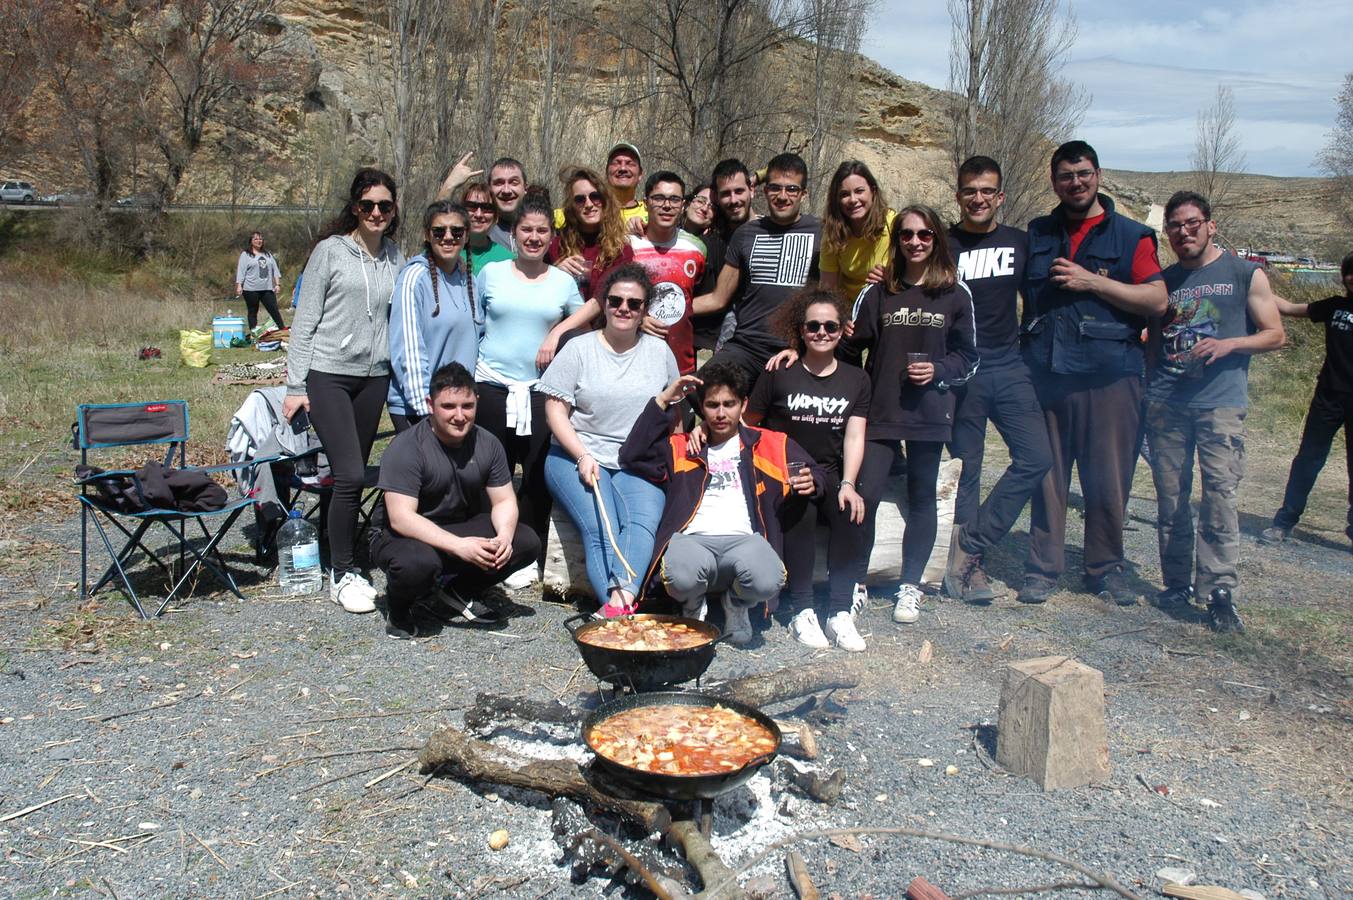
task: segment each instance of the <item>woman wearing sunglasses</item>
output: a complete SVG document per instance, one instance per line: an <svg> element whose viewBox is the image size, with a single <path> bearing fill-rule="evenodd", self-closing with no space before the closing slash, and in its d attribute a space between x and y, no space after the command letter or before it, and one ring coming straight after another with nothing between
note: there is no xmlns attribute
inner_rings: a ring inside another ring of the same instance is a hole
<svg viewBox="0 0 1353 900"><path fill-rule="evenodd" d="M665 388L684 395L685 384L695 382L691 375L680 379L675 356L664 340L641 332L640 327L655 290L642 265L630 263L612 269L600 285L605 327L569 341L550 365L535 390L548 398L546 413L553 436L544 472L549 489L582 535L589 581L606 617L632 613L652 554L655 532L664 508L664 488L619 468L619 450L650 398ZM599 507L610 521L609 533Z"/></svg>
<svg viewBox="0 0 1353 900"><path fill-rule="evenodd" d="M354 564L354 543L359 503L367 463L387 395L389 379L388 309L396 275L404 259L394 240L399 222L396 185L387 173L365 167L354 176L347 205L323 232L306 265L297 315L293 321L287 361L287 394L282 411L289 421L299 410L306 410L328 458L334 480L326 523L331 566L330 598L351 613L373 612L376 591Z"/></svg>
<svg viewBox="0 0 1353 900"><path fill-rule="evenodd" d="M546 259L575 278L585 299L596 297L602 280L610 268L631 258L620 208L614 199L609 186L592 170L580 167L570 170L562 180L565 193L563 204L563 225L552 243Z"/></svg>
<svg viewBox="0 0 1353 900"><path fill-rule="evenodd" d="M430 413L428 394L432 373L450 362L458 362L472 373L477 363L480 332L474 300L473 280L468 276L462 254L468 234L468 217L465 209L453 201L437 201L427 207L423 220L424 251L408 260L397 278L391 304L389 329L391 370L388 407L396 432L404 432Z"/></svg>
<svg viewBox="0 0 1353 900"><path fill-rule="evenodd" d="M868 282L871 270L880 270L887 262L890 245L889 238L896 214L887 206L883 192L867 164L857 160L848 160L840 164L830 181L822 223L822 240L819 264L821 274L820 285L825 289L838 291L852 303Z"/></svg>
<svg viewBox="0 0 1353 900"><path fill-rule="evenodd" d="M488 263L500 260L510 260L513 256L511 250L493 241L489 234L499 218L488 186L482 182L473 182L465 187L461 195L461 205L467 210L469 229L465 249L467 270L472 278Z"/></svg>
<svg viewBox="0 0 1353 900"><path fill-rule="evenodd" d="M893 617L899 624L917 620L921 579L936 538L936 484L944 443L950 440L956 398L952 388L964 383L978 365L973 307L969 290L957 277L956 266L939 215L928 206L909 206L898 213L891 232L891 249L882 282L869 286L855 302L853 335L845 342L854 351L868 350L872 391L859 489L866 502L867 542L872 550L874 516L901 441L905 441L907 512L903 539L901 577Z"/></svg>
<svg viewBox="0 0 1353 900"><path fill-rule="evenodd" d="M482 333L475 375L479 390L478 423L501 440L511 469L521 465L522 476L518 492L520 520L539 535L547 535L550 498L544 484L544 465L550 434L545 417L545 397L532 390L553 356L558 323L582 307L583 301L574 278L544 261L554 233L553 212L545 189L531 186L521 203L512 235L517 251L514 260L490 262L475 276L475 293L481 311ZM527 583L519 578L512 586Z"/></svg>
<svg viewBox="0 0 1353 900"><path fill-rule="evenodd" d="M797 292L777 310L772 325L798 353L798 360L789 366L762 372L750 396L743 421L788 434L824 471L827 489L816 499L796 495L782 510L783 547L790 607L796 610L790 625L791 634L803 645L821 649L834 644L852 652L866 649L854 623L856 585L865 581L870 546L864 525L865 504L856 487L863 458L871 392L869 378L862 369L838 360L834 354L843 336L845 301L838 293L815 287ZM820 620L813 593L816 526L820 518L828 527L829 597ZM790 460L791 465L809 460ZM868 597L860 597L860 608Z"/></svg>

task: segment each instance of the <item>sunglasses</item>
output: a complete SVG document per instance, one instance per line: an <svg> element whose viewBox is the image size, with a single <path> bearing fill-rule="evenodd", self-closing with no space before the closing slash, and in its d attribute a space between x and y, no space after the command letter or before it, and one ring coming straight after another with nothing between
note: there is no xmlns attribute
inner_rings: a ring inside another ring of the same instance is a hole
<svg viewBox="0 0 1353 900"><path fill-rule="evenodd" d="M464 240L467 230L465 226L434 226L430 228L430 233L434 241L441 241L448 236L453 243L458 243Z"/></svg>
<svg viewBox="0 0 1353 900"><path fill-rule="evenodd" d="M573 202L576 207L582 208L589 201L596 206L600 206L604 205L604 195L600 192L595 190L585 194L581 193L573 195Z"/></svg>
<svg viewBox="0 0 1353 900"><path fill-rule="evenodd" d="M803 327L804 331L810 333L816 333L820 331L824 331L830 335L838 333L842 327L839 321L825 321L809 320L804 322Z"/></svg>
<svg viewBox="0 0 1353 900"><path fill-rule="evenodd" d="M391 200L374 201L369 199L360 199L355 205L362 215L367 216L371 215L374 210L378 209L382 215L389 215L395 208L395 203Z"/></svg>
<svg viewBox="0 0 1353 900"><path fill-rule="evenodd" d="M619 309L622 305L630 311L635 312L640 311L644 308L645 302L642 298L628 298L615 295L608 295L606 299L608 308L613 309Z"/></svg>
<svg viewBox="0 0 1353 900"><path fill-rule="evenodd" d="M495 208L494 204L490 202L471 201L467 201L463 204L468 211L483 212L494 212Z"/></svg>
<svg viewBox="0 0 1353 900"><path fill-rule="evenodd" d="M928 228L916 230L905 228L899 230L898 234L901 239L905 241L914 239L918 239L924 243L928 243L932 242L935 236L935 232Z"/></svg>

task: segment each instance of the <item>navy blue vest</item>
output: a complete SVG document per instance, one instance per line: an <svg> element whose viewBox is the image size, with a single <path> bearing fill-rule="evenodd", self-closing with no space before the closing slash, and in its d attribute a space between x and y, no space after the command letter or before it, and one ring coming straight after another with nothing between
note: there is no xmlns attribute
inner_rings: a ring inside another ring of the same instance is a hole
<svg viewBox="0 0 1353 900"><path fill-rule="evenodd" d="M1070 257L1068 233L1061 208L1028 223L1028 252L1023 289L1026 306L1024 355L1032 368L1057 374L1142 375L1144 360L1140 336L1147 323L1147 318L1120 310L1092 293L1064 290L1049 279L1054 259L1067 257L1093 273L1104 274L1116 281L1132 283L1133 254L1143 236L1156 240L1153 229L1115 213L1112 200L1101 193L1097 198L1105 211L1105 219L1091 229L1079 246L1074 257Z"/></svg>

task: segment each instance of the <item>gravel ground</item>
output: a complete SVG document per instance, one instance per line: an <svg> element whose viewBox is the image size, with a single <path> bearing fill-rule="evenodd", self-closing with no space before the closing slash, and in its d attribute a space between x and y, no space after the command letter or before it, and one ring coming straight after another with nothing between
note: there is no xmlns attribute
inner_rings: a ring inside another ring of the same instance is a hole
<svg viewBox="0 0 1353 900"><path fill-rule="evenodd" d="M409 760L440 722L454 723L479 690L571 699L593 687L560 624L572 608L518 592L523 614L501 632L450 629L414 644L387 640L374 616L347 616L325 600L287 601L256 579L246 603L203 594L151 624L138 622L116 593L80 606L70 585L78 575L76 527L68 521L52 527L10 526L1 545L0 777L0 895L189 896L350 895L563 897L617 896L604 878L572 885L551 837L548 805L533 795L403 771L366 785ZM1145 605L1122 611L1069 591L1035 609L1004 599L986 609L930 600L915 626L895 626L882 599L864 616L866 681L818 710L826 766L848 768L847 791L835 806L814 805L763 775L719 802L715 844L734 865L794 831L825 827L904 826L1021 844L1066 855L1151 895L1162 866L1188 867L1205 883L1287 897L1350 896L1350 680L1329 660L1277 658L1270 646L1208 636L1196 622L1176 621ZM995 718L1004 664L1047 654L1070 654L1105 673L1112 779L1104 785L1048 793L993 768ZM993 851L890 836L865 835L857 843L808 840L798 845L824 895L899 897L909 878L921 874L950 892L1063 881L1073 874L1050 863ZM1312 585L1344 607L1353 593L1353 557L1326 532L1275 549L1246 542L1243 563L1249 606L1279 608ZM845 659L841 651L808 652L775 624L747 650L721 649L710 674L736 676L813 659ZM1133 500L1129 555L1140 562L1144 589L1157 577L1150 498ZM767 896L791 897L779 850L747 876ZM1015 538L991 562L995 575L1016 580L1023 538ZM485 840L498 827L512 834L510 847L494 854ZM1168 798L1148 790L1138 779L1170 787ZM925 639L935 648L932 662L917 660Z"/></svg>

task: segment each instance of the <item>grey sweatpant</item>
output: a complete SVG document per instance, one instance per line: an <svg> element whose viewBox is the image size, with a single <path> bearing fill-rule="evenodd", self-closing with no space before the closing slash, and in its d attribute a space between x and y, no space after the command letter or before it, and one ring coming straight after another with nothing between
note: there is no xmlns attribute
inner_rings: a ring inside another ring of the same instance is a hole
<svg viewBox="0 0 1353 900"><path fill-rule="evenodd" d="M695 603L708 594L730 590L735 603L749 607L773 599L785 583L786 573L781 559L765 538L759 535L691 535L679 533L672 537L662 558L660 574L669 596L681 603Z"/></svg>

